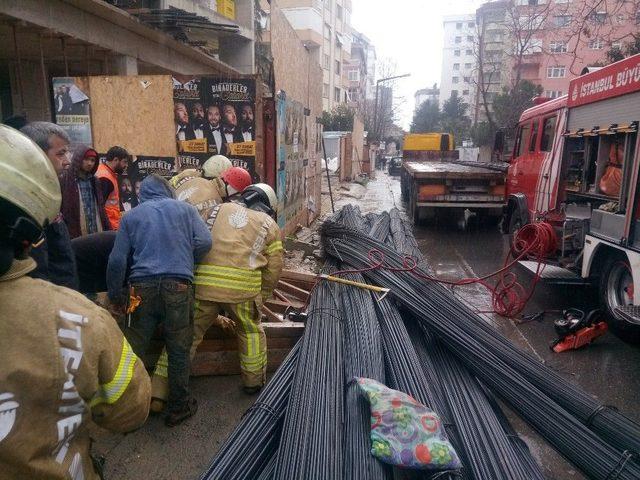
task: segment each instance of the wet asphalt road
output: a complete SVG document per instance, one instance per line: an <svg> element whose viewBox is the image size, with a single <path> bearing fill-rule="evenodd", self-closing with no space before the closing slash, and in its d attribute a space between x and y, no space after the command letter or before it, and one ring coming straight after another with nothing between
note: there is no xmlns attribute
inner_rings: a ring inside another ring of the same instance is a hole
<svg viewBox="0 0 640 480"><path fill-rule="evenodd" d="M137 432L123 436L96 431L98 450L107 455L107 478L192 479L198 478L222 443L256 398L241 393L239 376L225 377L201 377L192 379L191 386L200 406L197 415L181 426L171 429L165 428L160 418L153 418ZM579 385L604 404L613 405L640 423L640 347L630 347L609 333L584 350L555 354L550 351L549 344L555 337L552 314L547 315L543 321L520 325L492 314L486 314L485 318L507 337L522 348L534 352L542 361L562 374L567 381ZM418 227L415 231L421 250L437 274L447 278L455 278L485 275L501 267L507 252L507 243L494 224L472 220L467 231L460 230L454 221L445 219L434 225ZM377 176L366 188L354 185L349 192L343 191L336 203L336 209L347 203L359 204L364 213L387 210L395 206L401 208L399 182L378 171ZM548 479L580 479L584 477L565 461L515 415L509 414L510 419L541 465ZM581 287L555 288L539 285L527 307L526 313L572 307L587 308L593 303L594 293ZM481 286L471 285L457 291L462 297L480 311L490 310L490 294ZM323 211L329 210L327 199L323 194ZM521 282L527 282L528 276L520 274Z"/></svg>
<svg viewBox="0 0 640 480"><path fill-rule="evenodd" d="M551 351L549 345L556 337L552 321L561 314L550 312L540 321L520 325L494 314L482 315L503 334L523 349L531 351L542 361L565 377L567 382L577 384L603 404L615 406L635 421L640 422L640 347L627 345L611 334L607 334L585 349L557 354ZM483 276L500 269L508 252L508 240L499 232L494 220L472 218L466 230L461 230L456 218L441 218L437 223L413 228L421 251L437 275L448 279ZM525 314L574 307L587 310L597 303L596 292L587 287L578 286L562 287L539 284L525 310ZM544 469L546 477L560 480L584 478L521 420L512 413L508 416ZM369 185L366 196L361 201L365 212L374 205L398 206L399 192L399 181L378 172L377 179ZM491 311L491 294L481 285L471 285L458 290L459 295L479 311ZM523 269L517 268L518 279L523 286L529 286L531 278ZM380 198L380 192L386 192L386 198ZM371 203L367 198L371 194Z"/></svg>

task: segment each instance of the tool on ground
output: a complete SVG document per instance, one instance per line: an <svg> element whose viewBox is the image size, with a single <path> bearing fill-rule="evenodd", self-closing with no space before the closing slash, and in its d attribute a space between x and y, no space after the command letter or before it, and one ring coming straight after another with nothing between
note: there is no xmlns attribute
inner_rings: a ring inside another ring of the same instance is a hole
<svg viewBox="0 0 640 480"><path fill-rule="evenodd" d="M286 308L283 317L291 322L306 323L308 317L307 313L290 306Z"/></svg>
<svg viewBox="0 0 640 480"><path fill-rule="evenodd" d="M359 282L349 280L338 277L325 274L321 274L317 276L320 279L343 284L352 286L379 293L383 293L379 298L378 296L378 301L383 300L391 289L382 287Z"/></svg>
<svg viewBox="0 0 640 480"><path fill-rule="evenodd" d="M552 343L551 349L557 353L580 348L591 343L597 338L605 334L608 329L606 322L601 320L601 311L596 309L591 311L586 315L584 311L574 308L564 310L563 316L554 322L555 329L559 336L557 340Z"/></svg>

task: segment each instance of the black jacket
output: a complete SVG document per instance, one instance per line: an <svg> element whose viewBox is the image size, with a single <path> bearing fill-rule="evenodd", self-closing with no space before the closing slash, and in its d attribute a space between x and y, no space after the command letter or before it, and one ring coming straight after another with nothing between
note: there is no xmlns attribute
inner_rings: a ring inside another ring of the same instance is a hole
<svg viewBox="0 0 640 480"><path fill-rule="evenodd" d="M60 218L46 226L44 233L45 239L41 245L31 250L31 255L35 260L37 264L37 268L29 274L31 277L47 280L55 284L73 289L78 290L79 285L74 253L71 247L71 242L67 226L63 220Z"/></svg>

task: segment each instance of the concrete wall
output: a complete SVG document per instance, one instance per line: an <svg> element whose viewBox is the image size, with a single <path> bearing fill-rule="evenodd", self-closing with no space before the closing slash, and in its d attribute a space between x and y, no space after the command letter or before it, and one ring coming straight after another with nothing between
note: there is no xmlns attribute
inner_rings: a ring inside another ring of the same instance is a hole
<svg viewBox="0 0 640 480"><path fill-rule="evenodd" d="M321 194L321 176L320 154L316 147L320 144L317 139L319 129L315 120L320 117L322 112L322 73L319 65L315 63L313 53L306 49L275 0L273 0L270 7L271 21L271 46L274 62L275 91L285 91L287 99L300 103L310 110L310 115L304 117L307 136L305 158L308 162L305 168L307 204L296 218L288 221L284 229L287 234L295 230L298 224L307 225L320 214Z"/></svg>

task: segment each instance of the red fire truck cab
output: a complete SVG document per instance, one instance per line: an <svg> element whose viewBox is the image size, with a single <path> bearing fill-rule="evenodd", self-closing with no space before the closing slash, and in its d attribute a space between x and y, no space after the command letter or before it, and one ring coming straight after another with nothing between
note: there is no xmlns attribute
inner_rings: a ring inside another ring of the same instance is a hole
<svg viewBox="0 0 640 480"><path fill-rule="evenodd" d="M554 226L558 240L558 250L543 274L548 280L557 283L590 283L598 288L601 304L612 330L624 340L634 343L640 342L640 288L635 290L634 285L640 285L640 214L638 124L640 117L640 54L576 78L570 84L568 95L552 100L539 99L536 105L523 113L520 119L506 183L506 205L502 228L511 233L529 222L545 221ZM534 266L523 262L529 269Z"/></svg>

